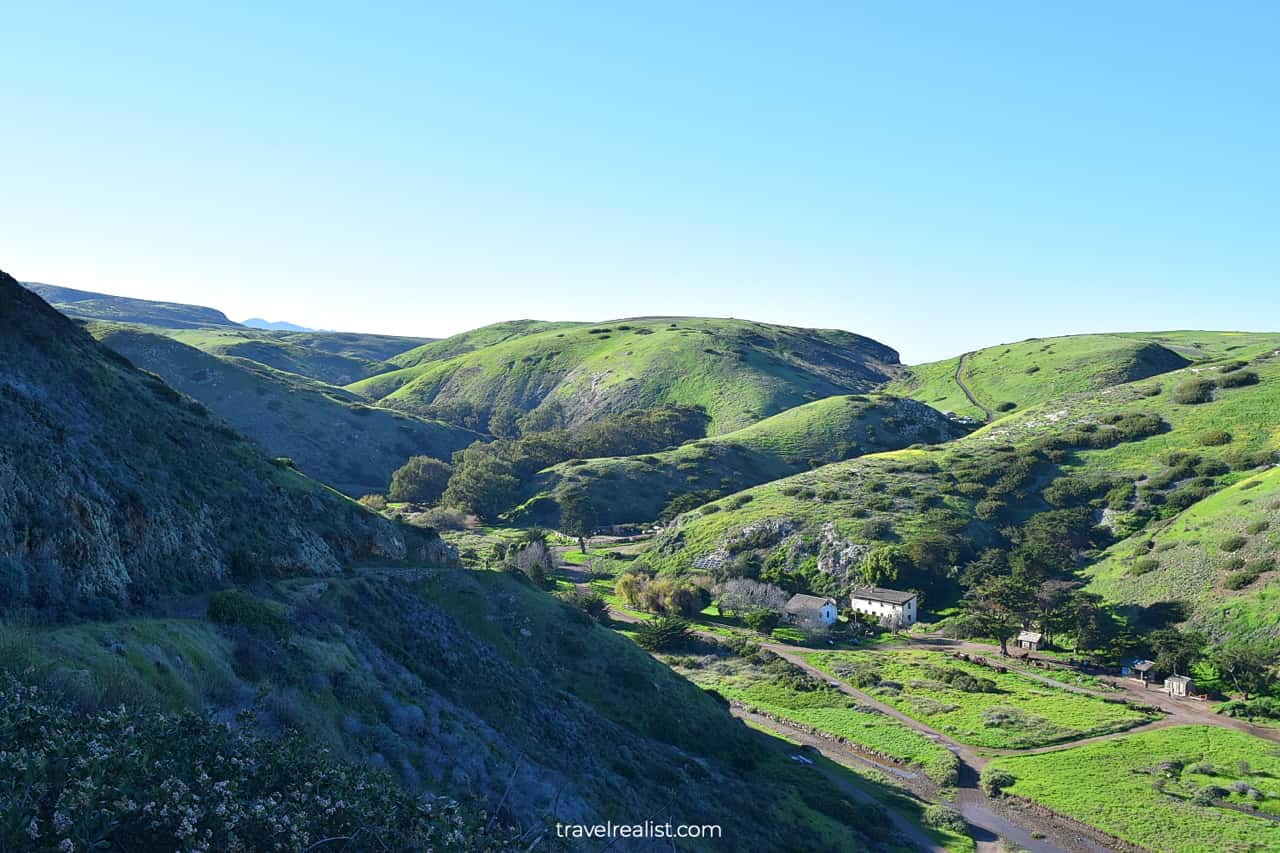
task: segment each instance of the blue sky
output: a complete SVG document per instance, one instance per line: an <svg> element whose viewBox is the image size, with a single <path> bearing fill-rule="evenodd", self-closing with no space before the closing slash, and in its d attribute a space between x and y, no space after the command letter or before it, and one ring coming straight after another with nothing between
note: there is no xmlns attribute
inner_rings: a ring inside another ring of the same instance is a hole
<svg viewBox="0 0 1280 853"><path fill-rule="evenodd" d="M502 4L135 4L6 4L1 10L0 267L22 279L220 307L237 320L254 315L331 328L442 336L504 318L603 319L644 314L701 314L850 329L885 341L913 362L1024 337L1084 331L1203 327L1280 330L1280 3L556 3Z"/></svg>

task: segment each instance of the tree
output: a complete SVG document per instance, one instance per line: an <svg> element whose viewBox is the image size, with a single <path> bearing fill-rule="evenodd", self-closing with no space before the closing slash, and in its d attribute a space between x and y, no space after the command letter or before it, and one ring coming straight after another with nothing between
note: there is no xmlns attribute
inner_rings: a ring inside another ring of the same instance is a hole
<svg viewBox="0 0 1280 853"><path fill-rule="evenodd" d="M688 621L677 616L660 616L642 624L636 629L635 639L638 645L649 651L662 651L679 647L687 643L691 637L691 633Z"/></svg>
<svg viewBox="0 0 1280 853"><path fill-rule="evenodd" d="M1231 643L1223 647L1213 658L1212 662L1222 678L1227 681L1248 701L1251 694L1266 693L1274 682L1276 659L1261 643L1246 640Z"/></svg>
<svg viewBox="0 0 1280 853"><path fill-rule="evenodd" d="M735 578L724 582L719 589L718 606L722 613L737 614L759 610L772 611L778 613L782 611L788 599L788 594L777 586L745 578Z"/></svg>
<svg viewBox="0 0 1280 853"><path fill-rule="evenodd" d="M874 587L884 582L896 580L900 572L908 568L912 564L906 550L900 545L887 545L873 549L862 560L859 565L859 572L866 585Z"/></svg>
<svg viewBox="0 0 1280 853"><path fill-rule="evenodd" d="M482 518L493 518L514 504L520 488L520 481L516 474L514 465L507 459L487 451L483 445L474 444L469 448L454 454L453 473L442 496L442 503L447 506L468 511Z"/></svg>
<svg viewBox="0 0 1280 853"><path fill-rule="evenodd" d="M539 586L544 586L554 566L554 562L550 549L541 541L535 540L525 545L514 552L514 556L508 555L512 565L528 577Z"/></svg>
<svg viewBox="0 0 1280 853"><path fill-rule="evenodd" d="M393 473L388 492L391 501L435 504L444 493L453 469L447 464L437 459L427 456L413 456L402 466Z"/></svg>
<svg viewBox="0 0 1280 853"><path fill-rule="evenodd" d="M1035 607L1034 588L1023 578L1012 575L990 577L978 586L970 590L962 600L961 605L966 621L977 634L993 637L998 640L1002 655L1008 656L1007 643L1030 619Z"/></svg>
<svg viewBox="0 0 1280 853"><path fill-rule="evenodd" d="M1068 630L1074 621L1072 591L1079 583L1072 581L1051 579L1041 582L1035 594L1035 604L1037 612L1037 621L1048 645L1052 646L1054 637L1060 630Z"/></svg>
<svg viewBox="0 0 1280 853"><path fill-rule="evenodd" d="M781 620L780 614L774 611L765 609L752 609L743 614L742 621L745 626L761 634L768 635L777 627Z"/></svg>
<svg viewBox="0 0 1280 853"><path fill-rule="evenodd" d="M1187 672L1194 663L1202 658L1207 644L1207 638L1199 632L1180 632L1174 628L1156 630L1149 635L1148 642L1155 656L1156 669L1162 673L1174 675Z"/></svg>
<svg viewBox="0 0 1280 853"><path fill-rule="evenodd" d="M597 524L597 515L594 506L583 490L575 488L568 491L559 498L560 516L559 530L569 536L577 537L585 554L585 543L583 537L590 536Z"/></svg>

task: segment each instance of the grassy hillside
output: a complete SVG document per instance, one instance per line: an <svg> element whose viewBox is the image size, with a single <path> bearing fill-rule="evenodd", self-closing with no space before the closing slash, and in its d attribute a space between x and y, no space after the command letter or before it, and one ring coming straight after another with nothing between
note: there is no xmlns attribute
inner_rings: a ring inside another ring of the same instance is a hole
<svg viewBox="0 0 1280 853"><path fill-rule="evenodd" d="M0 433L0 592L5 606L29 605L54 611L140 600L148 594L206 585L237 574L333 571L356 557L405 558L407 542L393 525L290 469L270 462L256 447L157 378L138 370L7 276L0 276L0 422L6 426Z"/></svg>
<svg viewBox="0 0 1280 853"><path fill-rule="evenodd" d="M220 311L207 307L115 296L32 282L22 282L23 286L40 295L43 299L68 316L80 319L147 324L167 328L199 329L224 327L237 328L238 324L231 321Z"/></svg>
<svg viewBox="0 0 1280 853"><path fill-rule="evenodd" d="M394 365L383 360L419 344L420 339L346 333L310 332L289 332L243 329L209 329L169 330L164 333L188 345L217 356L245 358L278 370L305 376L331 385L340 386L395 369Z"/></svg>
<svg viewBox="0 0 1280 853"><path fill-rule="evenodd" d="M727 563L754 560L796 569L806 564L840 580L874 546L896 542L917 550L901 584L938 585L938 594L949 595L941 580L950 566L971 559L980 547L1007 544L1004 531L1038 513L1056 509L1085 509L1121 537L1159 523L1223 488L1240 482L1273 462L1280 443L1280 360L1269 350L1242 367L1230 362L1188 368L1138 382L1066 396L1013 414L966 437L938 447L873 454L756 487L689 513L660 537L651 560L667 570L686 570L694 557L711 555ZM1078 559L1088 560L1088 544L1075 544ZM1088 535L1092 541L1105 540L1106 533Z"/></svg>
<svg viewBox="0 0 1280 853"><path fill-rule="evenodd" d="M910 375L890 385L886 390L916 399L940 409L984 421L987 410L996 416L1068 394L1096 389L1140 379L1183 367L1190 363L1226 357L1250 357L1280 344L1280 337L1273 334L1180 331L1176 332L1081 335L1023 341L978 350L964 356L960 379L980 405L970 402L955 379L962 357L910 367Z"/></svg>
<svg viewBox="0 0 1280 853"><path fill-rule="evenodd" d="M135 708L208 711L225 720L252 704L265 730L297 729L310 744L388 771L409 790L477 797L500 806L502 816L530 829L554 820L586 823L658 814L678 822L721 824L732 850L771 851L797 844L807 850L864 850L885 831L878 814L848 801L731 717L717 701L655 661L622 636L587 621L566 605L504 573L417 569L409 572L362 572L343 578L290 580L214 597L208 606L209 619L160 615L120 622L54 626L20 633L0 628L1 667L32 670L89 712L124 702ZM175 610L205 612L201 600L175 602Z"/></svg>
<svg viewBox="0 0 1280 853"><path fill-rule="evenodd" d="M916 443L937 443L963 434L961 429L934 410L910 400L876 394L830 397L790 409L739 430L649 455L579 460L557 465L540 474L535 484L536 492L519 514L555 526L561 501L585 497L598 524L652 521L674 500L695 493L707 499L872 451L901 448Z"/></svg>
<svg viewBox="0 0 1280 853"><path fill-rule="evenodd" d="M1099 561L1088 569L1090 588L1111 600L1147 607L1173 603L1187 607L1193 626L1217 639L1254 637L1280 645L1280 621L1275 618L1280 601L1280 575L1276 561L1280 550L1280 466L1246 478L1202 500L1182 512L1110 547Z"/></svg>
<svg viewBox="0 0 1280 853"><path fill-rule="evenodd" d="M800 329L736 320L688 318L643 318L536 332L449 358L391 372L351 385L351 390L391 406L485 429L492 415L535 412L546 420L575 425L604 412L649 407L669 402L704 406L712 418L711 434L727 433L788 408L828 396L868 390L898 373L897 354L885 345L842 331Z"/></svg>
<svg viewBox="0 0 1280 853"><path fill-rule="evenodd" d="M587 324L570 322L556 322L532 320L515 320L500 322L464 332L444 339L428 342L388 358L396 367L405 368L447 359L510 340L545 331L560 331Z"/></svg>
<svg viewBox="0 0 1280 853"><path fill-rule="evenodd" d="M392 473L412 455L430 455L447 461L453 453L479 438L466 430L388 410L367 406L349 392L239 358L218 358L160 334L146 332L137 327L92 323L89 330L96 338L137 365L160 376L169 385L199 401L241 433L257 442L268 455L290 457L301 471L351 496L385 492Z"/></svg>

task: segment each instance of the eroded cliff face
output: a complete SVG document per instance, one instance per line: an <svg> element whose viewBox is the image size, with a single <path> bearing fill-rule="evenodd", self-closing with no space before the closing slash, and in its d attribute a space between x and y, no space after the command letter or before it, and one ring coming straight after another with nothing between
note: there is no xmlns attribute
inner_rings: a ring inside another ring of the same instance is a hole
<svg viewBox="0 0 1280 853"><path fill-rule="evenodd" d="M406 534L391 523L302 476L287 465L268 461L256 448L196 403L98 344L89 335L8 276L0 272L0 607L28 604L43 607L96 598L123 600L212 584L232 574L330 573L360 559L393 560L425 556L448 563L449 555L437 538Z"/></svg>

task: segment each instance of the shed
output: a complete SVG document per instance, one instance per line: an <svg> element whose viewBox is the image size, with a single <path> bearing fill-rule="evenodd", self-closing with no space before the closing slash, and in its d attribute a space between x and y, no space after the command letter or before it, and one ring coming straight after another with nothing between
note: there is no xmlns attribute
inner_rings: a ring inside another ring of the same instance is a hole
<svg viewBox="0 0 1280 853"><path fill-rule="evenodd" d="M1137 659L1122 667L1122 674L1134 678L1141 680L1144 684L1149 681L1151 672L1155 665L1153 661L1142 659Z"/></svg>
<svg viewBox="0 0 1280 853"><path fill-rule="evenodd" d="M1037 651L1042 640L1042 633L1028 630L1023 630L1017 636L1015 642L1016 647L1030 651Z"/></svg>
<svg viewBox="0 0 1280 853"><path fill-rule="evenodd" d="M837 611L835 599L803 594L796 594L789 599L784 607L784 616L788 622L799 622L808 619L827 626L834 624L837 618Z"/></svg>
<svg viewBox="0 0 1280 853"><path fill-rule="evenodd" d="M1166 678L1164 684L1164 689L1167 694L1172 697L1186 697L1194 692L1194 682L1189 676L1179 675L1171 675Z"/></svg>

